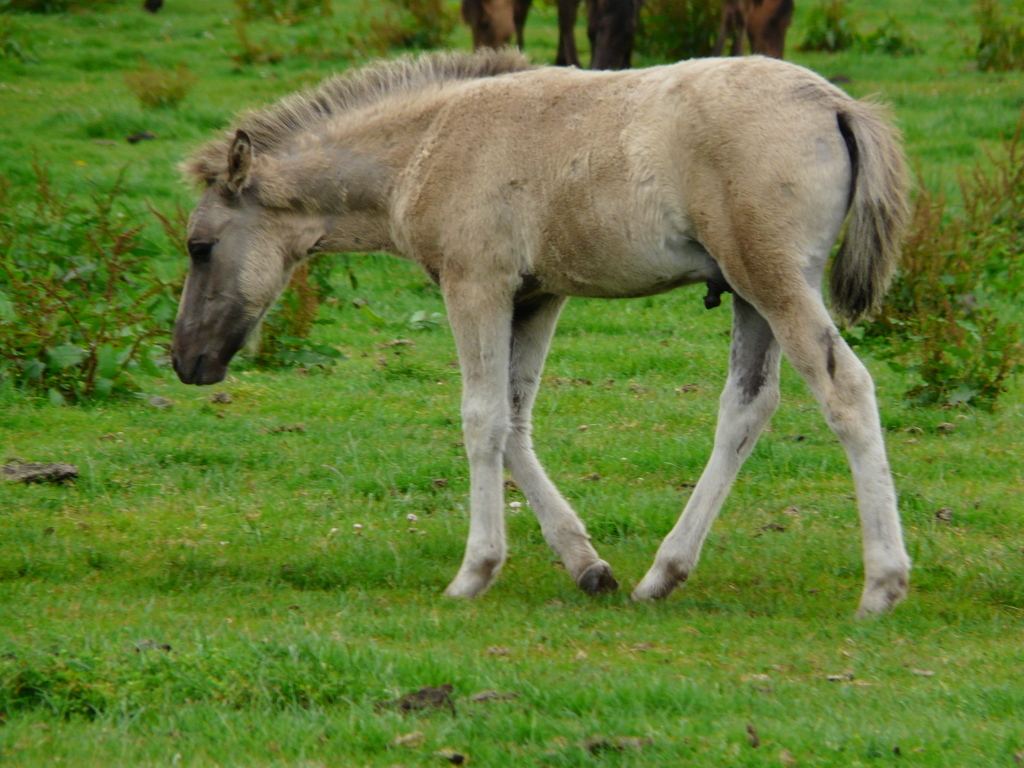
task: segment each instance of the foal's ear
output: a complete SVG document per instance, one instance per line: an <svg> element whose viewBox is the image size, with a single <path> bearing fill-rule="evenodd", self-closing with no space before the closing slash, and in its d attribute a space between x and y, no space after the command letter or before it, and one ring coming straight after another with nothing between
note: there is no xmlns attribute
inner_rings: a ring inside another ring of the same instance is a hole
<svg viewBox="0 0 1024 768"><path fill-rule="evenodd" d="M232 192L237 193L246 185L251 171L253 160L253 148L250 136L243 130L238 130L229 150L227 170L228 175L227 186Z"/></svg>

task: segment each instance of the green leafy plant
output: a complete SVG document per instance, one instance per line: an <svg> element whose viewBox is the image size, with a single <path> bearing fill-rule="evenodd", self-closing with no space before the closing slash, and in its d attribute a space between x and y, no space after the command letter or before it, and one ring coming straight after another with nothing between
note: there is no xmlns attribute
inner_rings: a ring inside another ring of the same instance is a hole
<svg viewBox="0 0 1024 768"><path fill-rule="evenodd" d="M304 263L296 268L284 293L262 324L254 358L257 363L266 366L298 365L311 366L330 366L344 356L330 345L310 343L309 335L318 317L321 302L330 295L329 280L333 265L329 258L320 257Z"/></svg>
<svg viewBox="0 0 1024 768"><path fill-rule="evenodd" d="M199 78L182 63L172 69L154 68L143 60L138 70L124 73L124 82L146 108L176 108L185 98Z"/></svg>
<svg viewBox="0 0 1024 768"><path fill-rule="evenodd" d="M123 191L119 180L109 189L96 193L88 203L55 191L45 169L35 164L36 184L30 201L15 198L8 183L0 187L0 345L0 375L46 393L54 403L107 396L133 389L133 371L159 374L154 358L163 352L155 342L167 334L175 304L170 280L158 274L154 265L157 249L142 237L143 225L126 219L118 204Z"/></svg>
<svg viewBox="0 0 1024 768"><path fill-rule="evenodd" d="M980 69L984 71L1004 71L1024 69L1024 3L1018 1L1009 5L1009 12L1004 11L997 0L975 0L975 16L979 29L979 38L975 52L975 58Z"/></svg>
<svg viewBox="0 0 1024 768"><path fill-rule="evenodd" d="M838 52L857 46L860 37L848 15L846 0L823 0L817 5L812 7L809 12L806 25L807 29L804 38L799 47L800 51Z"/></svg>
<svg viewBox="0 0 1024 768"><path fill-rule="evenodd" d="M986 408L993 407L1012 377L1024 371L1024 345L1019 324L1006 321L1003 307L1015 305L1024 295L1024 114L1016 132L997 155L990 155L987 165L978 164L960 181L964 206L962 213L950 213L945 197L919 185L912 226L905 247L901 271L879 317L863 328L865 338L886 341L877 352L899 370L909 372L916 382L906 394L919 403L954 404L965 403Z"/></svg>
<svg viewBox="0 0 1024 768"><path fill-rule="evenodd" d="M703 2L696 0L649 0L642 10L637 37L637 48L651 55L673 60L707 56L712 53L720 21L722 3L718 0Z"/></svg>

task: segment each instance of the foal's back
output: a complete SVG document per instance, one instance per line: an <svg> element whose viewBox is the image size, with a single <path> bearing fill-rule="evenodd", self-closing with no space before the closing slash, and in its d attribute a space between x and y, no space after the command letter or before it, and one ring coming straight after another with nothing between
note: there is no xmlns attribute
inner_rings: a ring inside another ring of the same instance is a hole
<svg viewBox="0 0 1024 768"><path fill-rule="evenodd" d="M849 192L849 159L836 123L836 108L852 100L822 78L795 65L759 57L706 59L641 70L601 72L545 68L453 85L444 94L445 102L422 144L429 148L406 170L398 190L396 211L413 213L400 222L411 255L436 274L459 252L488 271L496 267L540 280L539 289L561 295L640 296L716 277L717 266L705 247L727 223L722 217L734 206L762 210L766 221L774 216L807 221L806 208L819 205L824 182L838 201Z"/></svg>

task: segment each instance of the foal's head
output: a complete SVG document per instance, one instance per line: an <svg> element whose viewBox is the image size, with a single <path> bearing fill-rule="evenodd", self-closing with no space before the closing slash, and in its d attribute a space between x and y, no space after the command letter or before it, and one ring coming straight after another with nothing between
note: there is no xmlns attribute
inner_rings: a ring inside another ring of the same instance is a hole
<svg viewBox="0 0 1024 768"><path fill-rule="evenodd" d="M177 317L172 348L175 371L184 383L209 384L223 380L229 362L284 288L294 267L313 251L340 252L394 251L389 224L389 197L394 175L418 145L417 122L404 120L400 96L424 90L428 86L531 69L529 62L516 52L489 52L474 55L445 53L385 62L331 79L312 92L291 97L267 109L246 115L234 136L226 135L207 143L186 165L187 174L207 187L187 227L191 262ZM363 108L374 108L377 120L388 124L384 132L359 119L342 120Z"/></svg>
<svg viewBox="0 0 1024 768"><path fill-rule="evenodd" d="M315 250L328 229L324 217L305 214L294 209L267 206L260 192L266 170L254 156L252 141L244 131L239 131L229 147L226 169L214 178L207 179L207 188L191 217L188 228L188 248L190 264L177 316L172 346L173 366L182 382L190 384L212 384L224 379L230 361L286 285L293 267Z"/></svg>

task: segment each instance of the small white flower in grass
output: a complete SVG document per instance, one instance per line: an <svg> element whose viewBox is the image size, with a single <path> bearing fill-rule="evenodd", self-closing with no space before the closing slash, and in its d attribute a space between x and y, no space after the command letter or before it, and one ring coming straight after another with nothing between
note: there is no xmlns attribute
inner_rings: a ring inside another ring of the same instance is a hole
<svg viewBox="0 0 1024 768"><path fill-rule="evenodd" d="M513 514L517 514L521 511L522 503L518 501L513 501L508 504L509 508Z"/></svg>
<svg viewBox="0 0 1024 768"><path fill-rule="evenodd" d="M406 515L406 519L410 522L414 522L418 521L418 519L417 515L413 513L410 513Z"/></svg>
<svg viewBox="0 0 1024 768"><path fill-rule="evenodd" d="M363 528L362 524L356 523L354 524L353 525L353 531L355 535L360 535Z"/></svg>

